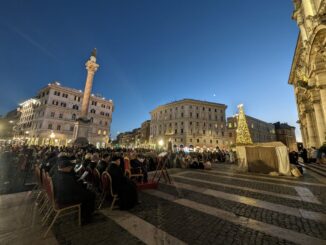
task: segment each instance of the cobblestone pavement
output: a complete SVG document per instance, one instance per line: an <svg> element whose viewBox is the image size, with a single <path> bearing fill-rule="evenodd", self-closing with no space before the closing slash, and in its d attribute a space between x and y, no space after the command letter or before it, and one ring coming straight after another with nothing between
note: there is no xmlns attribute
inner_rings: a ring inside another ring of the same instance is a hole
<svg viewBox="0 0 326 245"><path fill-rule="evenodd" d="M102 210L96 212L93 223L78 228L75 218L67 216L58 221L52 230L54 236L59 244L220 244L326 244L326 184L315 178L307 172L304 178L278 177L249 173L238 173L233 165L217 164L212 171L172 169L168 170L173 180L172 184L161 183L157 190L146 190L139 193L141 204L127 212L116 210L111 211L106 204Z"/></svg>

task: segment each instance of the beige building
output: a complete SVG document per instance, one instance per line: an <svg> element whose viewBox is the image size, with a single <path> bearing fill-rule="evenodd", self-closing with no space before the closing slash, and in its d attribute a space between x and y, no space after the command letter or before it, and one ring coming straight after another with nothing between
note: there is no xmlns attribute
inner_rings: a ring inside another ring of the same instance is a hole
<svg viewBox="0 0 326 245"><path fill-rule="evenodd" d="M29 100L21 104L20 111L22 112L21 116L20 125L27 125L27 128L23 127L24 131L28 130L29 138L28 144L42 145L46 144L61 145L66 145L72 143L73 132L75 123L81 113L81 108L83 95L83 91L61 86L59 82L54 82L43 88L39 91L35 99ZM114 109L112 100L107 100L100 96L91 95L88 114L91 121L91 125L88 138L90 143L99 148L108 146L110 131L110 127L112 119L112 114Z"/></svg>
<svg viewBox="0 0 326 245"><path fill-rule="evenodd" d="M141 124L140 133L140 143L143 147L147 147L149 143L150 131L150 120L147 120Z"/></svg>
<svg viewBox="0 0 326 245"><path fill-rule="evenodd" d="M141 141L141 128L137 128L129 132L119 133L121 134L117 135L117 143L118 143L120 147L131 148L135 148L140 147Z"/></svg>
<svg viewBox="0 0 326 245"><path fill-rule="evenodd" d="M1 117L0 118L0 140L6 140L11 141L15 135L15 130L17 129L17 125L19 122L20 116L20 112L16 109L7 113L5 116ZM23 131L22 130L22 135L24 135L23 132L25 133L25 131Z"/></svg>
<svg viewBox="0 0 326 245"><path fill-rule="evenodd" d="M40 105L40 101L36 98L31 98L19 104L19 106L16 111L19 111L20 115L15 127L15 138L20 138L24 140L29 140L33 122L35 118L35 114L36 108Z"/></svg>
<svg viewBox="0 0 326 245"><path fill-rule="evenodd" d="M268 142L274 141L276 140L275 129L274 125L271 123L265 122L259 119L246 115L246 119L250 134L253 143ZM236 142L236 132L238 125L238 118L236 114L235 116L227 118L227 124L228 132L227 130L230 145L234 145Z"/></svg>
<svg viewBox="0 0 326 245"><path fill-rule="evenodd" d="M295 127L291 126L286 123L282 123L279 122L275 123L274 122L276 138L277 141L281 141L283 143L288 147L289 151L297 151L297 145L295 131Z"/></svg>
<svg viewBox="0 0 326 245"><path fill-rule="evenodd" d="M297 23L300 30L291 69L289 80L289 84L293 85L295 93L301 132L304 146L308 148L321 146L326 139L326 62L326 0L294 0L295 8L293 14L293 18Z"/></svg>
<svg viewBox="0 0 326 245"><path fill-rule="evenodd" d="M141 127L128 132L124 132L117 135L117 139L116 142L120 147L133 148L149 148L149 144L150 126L150 120L145 120L141 125Z"/></svg>
<svg viewBox="0 0 326 245"><path fill-rule="evenodd" d="M209 148L214 149L218 146L222 148L228 143L225 141L226 135L226 122L225 111L228 106L222 104L191 99L184 99L159 106L151 112L150 135L150 143L157 146L160 145L165 148L167 148L170 141L173 147L192 147Z"/></svg>

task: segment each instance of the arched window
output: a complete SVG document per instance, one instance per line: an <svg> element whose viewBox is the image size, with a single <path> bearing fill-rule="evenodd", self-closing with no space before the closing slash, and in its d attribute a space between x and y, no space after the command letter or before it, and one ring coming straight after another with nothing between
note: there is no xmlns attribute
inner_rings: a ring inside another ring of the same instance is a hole
<svg viewBox="0 0 326 245"><path fill-rule="evenodd" d="M95 114L96 112L96 110L95 109L91 109L90 112L91 113Z"/></svg>
<svg viewBox="0 0 326 245"><path fill-rule="evenodd" d="M72 114L72 120L76 120L76 114Z"/></svg>
<svg viewBox="0 0 326 245"><path fill-rule="evenodd" d="M93 119L94 120L92 116L90 119L91 123L93 123Z"/></svg>
<svg viewBox="0 0 326 245"><path fill-rule="evenodd" d="M99 136L101 134L101 130L99 128L98 133Z"/></svg>

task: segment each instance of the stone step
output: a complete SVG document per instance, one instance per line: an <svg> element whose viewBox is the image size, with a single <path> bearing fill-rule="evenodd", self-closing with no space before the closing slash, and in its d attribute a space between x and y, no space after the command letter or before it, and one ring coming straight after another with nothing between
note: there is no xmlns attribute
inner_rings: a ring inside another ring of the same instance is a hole
<svg viewBox="0 0 326 245"><path fill-rule="evenodd" d="M303 166L307 169L308 169L324 177L326 177L326 171L322 170L319 169L314 166L310 165L307 165Z"/></svg>
<svg viewBox="0 0 326 245"><path fill-rule="evenodd" d="M314 163L315 164L310 164L310 166L312 166L318 169L326 172L326 166Z"/></svg>

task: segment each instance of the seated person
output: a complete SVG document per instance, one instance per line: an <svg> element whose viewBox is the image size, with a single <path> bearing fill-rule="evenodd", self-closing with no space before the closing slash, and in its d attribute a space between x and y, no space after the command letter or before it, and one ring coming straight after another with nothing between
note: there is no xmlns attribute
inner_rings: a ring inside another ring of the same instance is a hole
<svg viewBox="0 0 326 245"><path fill-rule="evenodd" d="M78 182L75 176L73 169L73 165L68 157L65 156L58 158L58 171L54 173L52 178L55 198L56 202L60 205L68 205L81 203L81 209L82 223L86 224L91 221L91 216L95 208L95 194L85 188L82 184Z"/></svg>
<svg viewBox="0 0 326 245"><path fill-rule="evenodd" d="M114 155L110 164L109 167L108 171L112 179L112 185L113 193L117 194L119 198L119 203L120 209L125 210L133 208L138 202L138 197L137 188L134 182L130 181L123 173L120 167L120 156L118 155Z"/></svg>
<svg viewBox="0 0 326 245"><path fill-rule="evenodd" d="M102 174L105 170L106 172L107 167L108 169L110 156L108 153L105 153L102 158L99 162L97 166L97 168L99 171L102 176Z"/></svg>
<svg viewBox="0 0 326 245"><path fill-rule="evenodd" d="M146 184L148 181L147 167L144 161L145 159L146 158L139 154L138 154L136 158L131 160L130 162L131 168L131 172L132 174L137 173L139 173L139 170L140 168L143 175L143 180Z"/></svg>

